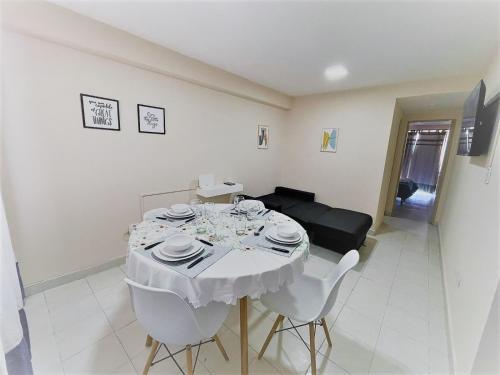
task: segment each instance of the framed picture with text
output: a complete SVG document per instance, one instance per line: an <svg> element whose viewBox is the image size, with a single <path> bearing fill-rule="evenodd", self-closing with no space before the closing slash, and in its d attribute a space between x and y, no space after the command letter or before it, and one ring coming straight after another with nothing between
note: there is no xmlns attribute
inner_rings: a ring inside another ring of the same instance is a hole
<svg viewBox="0 0 500 375"><path fill-rule="evenodd" d="M164 108L138 104L137 107L139 133L161 134L165 134L166 131L165 126L165 110Z"/></svg>
<svg viewBox="0 0 500 375"><path fill-rule="evenodd" d="M84 94L80 94L83 126L85 128L120 131L119 102L117 100Z"/></svg>

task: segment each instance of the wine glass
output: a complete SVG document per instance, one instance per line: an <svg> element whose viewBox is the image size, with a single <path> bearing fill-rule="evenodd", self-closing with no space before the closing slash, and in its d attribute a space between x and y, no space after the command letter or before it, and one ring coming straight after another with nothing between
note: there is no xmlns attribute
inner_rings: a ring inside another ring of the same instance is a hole
<svg viewBox="0 0 500 375"><path fill-rule="evenodd" d="M242 203L245 199L243 195L235 195L234 200L234 209L238 212L236 213L240 214L241 207L241 201Z"/></svg>
<svg viewBox="0 0 500 375"><path fill-rule="evenodd" d="M260 208L260 205L256 203L254 203L247 207L247 211L246 214L248 221L253 222L256 218ZM252 224L250 225L253 230L254 225L256 224Z"/></svg>

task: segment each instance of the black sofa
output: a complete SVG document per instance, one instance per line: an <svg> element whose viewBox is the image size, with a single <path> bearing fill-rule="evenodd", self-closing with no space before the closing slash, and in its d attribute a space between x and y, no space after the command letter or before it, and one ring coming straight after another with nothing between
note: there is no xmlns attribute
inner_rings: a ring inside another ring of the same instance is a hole
<svg viewBox="0 0 500 375"><path fill-rule="evenodd" d="M352 249L359 249L365 240L367 233L373 222L371 216L363 213L339 208L334 208L314 201L315 195L314 193L278 186L273 193L257 197L245 196L249 199L256 199L262 201L266 207L282 213L292 218L302 225L307 231L311 241L313 243L340 253L345 253Z"/></svg>

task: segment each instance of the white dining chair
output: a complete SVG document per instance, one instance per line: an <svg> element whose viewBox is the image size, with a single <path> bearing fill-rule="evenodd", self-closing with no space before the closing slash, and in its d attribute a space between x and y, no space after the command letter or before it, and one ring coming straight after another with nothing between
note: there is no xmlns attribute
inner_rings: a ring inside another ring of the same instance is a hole
<svg viewBox="0 0 500 375"><path fill-rule="evenodd" d="M188 375L192 375L195 369L201 345L212 342L216 343L225 360L229 359L220 339L216 334L222 325L229 312L229 305L217 302L213 302L203 307L195 309L177 294L171 291L144 286L126 278L125 280L131 291L133 307L138 321L152 339L151 351L148 357L143 371L143 375L147 374L151 366L167 358L171 358L182 373L185 373L174 356L184 351L186 352L186 366ZM161 346L165 347L169 355L156 361L155 360ZM167 345L180 346L184 348L172 354ZM195 361L193 366L192 350L194 347L198 347Z"/></svg>
<svg viewBox="0 0 500 375"><path fill-rule="evenodd" d="M313 276L304 274L300 275L292 284L283 286L276 292L268 293L261 297L262 304L272 311L277 312L278 316L269 333L258 355L258 359L262 358L274 334L283 331L294 329L310 351L311 361L311 374L316 375L316 359L315 336L316 326L322 326L329 346L333 346L331 340L325 318L332 308L337 297L339 287L346 273L359 262L359 254L357 250L352 250L343 256L338 265L334 267L330 273L323 278L317 278ZM296 328L308 325L309 329L309 347ZM285 317L289 320L291 327L277 330ZM292 319L302 324L296 325L292 324Z"/></svg>

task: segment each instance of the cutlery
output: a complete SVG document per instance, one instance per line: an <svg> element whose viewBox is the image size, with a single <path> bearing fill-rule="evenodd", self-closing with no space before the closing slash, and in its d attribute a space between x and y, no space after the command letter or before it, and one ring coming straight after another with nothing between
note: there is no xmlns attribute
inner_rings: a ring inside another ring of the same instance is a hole
<svg viewBox="0 0 500 375"><path fill-rule="evenodd" d="M256 236L259 236L261 231L264 229L264 225L262 225L259 229L254 232L255 237Z"/></svg>
<svg viewBox="0 0 500 375"><path fill-rule="evenodd" d="M162 217L166 219L165 220L172 222L176 221L175 220L166 216L164 213Z"/></svg>
<svg viewBox="0 0 500 375"><path fill-rule="evenodd" d="M276 247L258 246L260 247L268 249L272 249L272 250L281 252L286 253L290 253L290 251L288 250L277 247Z"/></svg>
<svg viewBox="0 0 500 375"><path fill-rule="evenodd" d="M158 241L160 242L153 243L144 247L144 250L148 250L164 242L165 241Z"/></svg>
<svg viewBox="0 0 500 375"><path fill-rule="evenodd" d="M264 216L270 212L271 210L272 209L267 209L264 213L264 214L261 215Z"/></svg>
<svg viewBox="0 0 500 375"><path fill-rule="evenodd" d="M209 246L213 246L213 244L207 241L200 238L196 237L196 241L197 239L198 241L203 243Z"/></svg>
<svg viewBox="0 0 500 375"><path fill-rule="evenodd" d="M210 252L205 255L197 259L191 263L187 266L187 269L191 269L192 268L198 264L202 261L208 258L213 255L213 252Z"/></svg>
<svg viewBox="0 0 500 375"><path fill-rule="evenodd" d="M183 225L188 223L196 219L196 217L192 217L194 218L191 218L185 221Z"/></svg>
<svg viewBox="0 0 500 375"><path fill-rule="evenodd" d="M156 219L163 220L167 221L172 222L173 220L165 218L166 217L156 217Z"/></svg>

